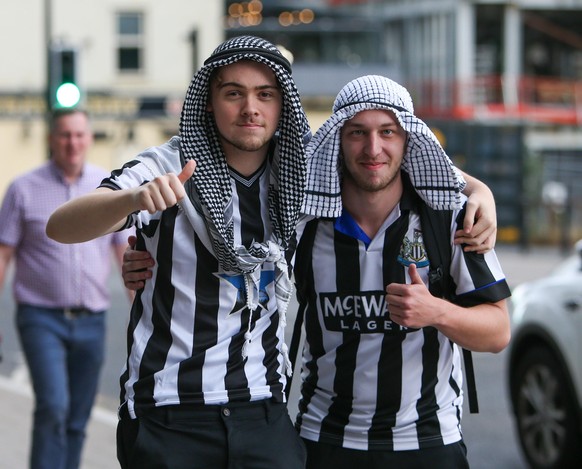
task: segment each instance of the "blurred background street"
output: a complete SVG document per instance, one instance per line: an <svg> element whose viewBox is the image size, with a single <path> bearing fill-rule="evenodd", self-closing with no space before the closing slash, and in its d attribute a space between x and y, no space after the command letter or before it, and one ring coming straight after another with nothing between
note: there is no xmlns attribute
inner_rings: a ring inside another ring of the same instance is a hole
<svg viewBox="0 0 582 469"><path fill-rule="evenodd" d="M0 31L3 70L0 76L0 133L3 148L0 196L14 177L47 161L47 116L50 109L74 106L86 108L92 117L95 142L87 160L109 170L117 168L143 149L160 144L178 132L182 100L192 76L212 50L226 38L244 34L262 36L279 46L293 63L293 74L314 131L329 115L334 96L347 81L365 74L382 74L402 83L412 92L416 114L428 123L456 165L489 184L495 195L498 212L498 253L511 287L547 275L582 236L582 25L582 0L523 0L519 2L479 0L256 0L245 1L163 0L81 2L73 0L24 0L2 3L0 14L5 20ZM480 411L476 416L465 411L463 426L473 469L524 469L507 398L505 352L498 355L474 354ZM32 394L14 326L10 272L0 297L0 329L3 360L0 364L0 468L26 469L31 426ZM125 332L129 306L118 272L109 279L114 302L108 314L107 357L101 376L99 397L88 432L83 469L116 468L115 433L119 373L125 357ZM291 394L290 413L295 416L297 389ZM65 83L74 94L66 96L58 92Z"/></svg>

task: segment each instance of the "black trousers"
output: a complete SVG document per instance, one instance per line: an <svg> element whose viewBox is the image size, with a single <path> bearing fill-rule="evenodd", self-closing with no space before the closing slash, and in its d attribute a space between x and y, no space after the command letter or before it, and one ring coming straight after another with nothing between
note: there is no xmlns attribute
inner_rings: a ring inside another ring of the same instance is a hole
<svg viewBox="0 0 582 469"><path fill-rule="evenodd" d="M117 455L122 469L304 469L306 456L305 446L291 422L285 404L265 401L219 405L185 406L179 405L158 407L133 420L122 406L117 432Z"/></svg>
<svg viewBox="0 0 582 469"><path fill-rule="evenodd" d="M447 445L407 451L390 451L374 450L368 451L349 449L318 442L304 440L308 453L306 469L381 469L389 468L410 469L468 469L469 465L466 454L466 447L462 441Z"/></svg>

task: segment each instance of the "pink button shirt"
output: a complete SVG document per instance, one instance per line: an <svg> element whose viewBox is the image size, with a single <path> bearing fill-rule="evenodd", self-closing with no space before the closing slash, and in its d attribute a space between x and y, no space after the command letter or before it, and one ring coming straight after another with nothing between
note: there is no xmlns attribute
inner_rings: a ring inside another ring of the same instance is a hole
<svg viewBox="0 0 582 469"><path fill-rule="evenodd" d="M80 177L73 185L65 181L59 169L52 161L15 179L6 192L0 211L0 243L15 247L14 297L17 303L25 303L37 306L58 308L67 307L85 307L95 311L106 310L109 306L109 295L108 280L113 259L112 248L114 244L126 245L129 232L125 231L101 237L95 240L78 244L62 244L49 239L45 233L46 222L54 210L65 202L94 190L108 173L94 165L86 164Z"/></svg>

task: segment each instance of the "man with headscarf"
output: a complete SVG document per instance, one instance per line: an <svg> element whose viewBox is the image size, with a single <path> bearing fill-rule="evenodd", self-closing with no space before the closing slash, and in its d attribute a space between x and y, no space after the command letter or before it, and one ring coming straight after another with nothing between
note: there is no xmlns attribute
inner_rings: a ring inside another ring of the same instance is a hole
<svg viewBox="0 0 582 469"><path fill-rule="evenodd" d="M118 458L123 468L171 467L175 469L243 467L297 469L304 467L306 451L286 411L284 389L290 365L284 340L285 315L292 288L285 256L296 225L304 193L306 164L304 146L311 133L290 70L290 64L273 44L256 37L237 37L220 45L193 78L187 93L180 123L180 134L163 145L146 150L107 178L95 192L59 208L46 226L49 237L65 243L82 242L130 225L137 228L137 248L154 253L153 279L137 295L131 311L128 334L128 357L121 381L122 389L118 437Z"/></svg>
<svg viewBox="0 0 582 469"><path fill-rule="evenodd" d="M462 182L432 131L415 114L408 90L386 77L365 75L347 84L336 97L332 116L322 125L308 145L308 182L303 212L319 217L305 225L295 260L295 276L301 303L299 317L304 317L305 341L303 351L301 396L296 426L307 444L307 469L337 469L398 467L424 469L469 467L461 431L463 384L460 347L475 351L499 352L509 343L509 321L505 299L511 294L493 250L483 254L468 252L454 242L457 225L462 224L465 198L461 193ZM452 253L445 270L450 273L450 301L432 296L428 289L431 270L426 239L431 236L446 236ZM440 210L453 210L451 222L444 224L444 233L423 232L421 204Z"/></svg>

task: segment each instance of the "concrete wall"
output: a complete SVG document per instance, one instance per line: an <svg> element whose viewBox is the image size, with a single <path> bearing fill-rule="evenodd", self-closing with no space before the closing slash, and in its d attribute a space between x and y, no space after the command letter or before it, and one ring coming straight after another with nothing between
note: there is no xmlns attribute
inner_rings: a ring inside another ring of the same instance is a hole
<svg viewBox="0 0 582 469"><path fill-rule="evenodd" d="M113 92L122 91L136 95L143 94L182 95L194 69L201 64L193 64L193 57L205 58L223 39L223 2L202 0L141 0L137 2L130 0L20 0L16 2L3 1L0 10L2 21L0 33L2 72L0 76L0 93L43 92L47 75L46 66L47 26L49 22L53 41L60 42L77 48L79 52L79 74L82 86L90 90ZM116 16L117 12L141 12L144 17L144 73L123 76L116 69L117 45ZM190 37L193 32L197 32L198 46L196 53L192 50Z"/></svg>

